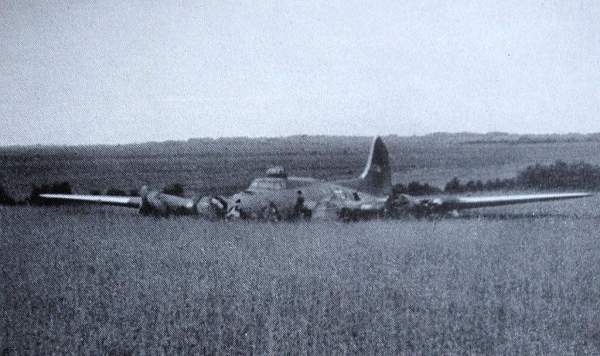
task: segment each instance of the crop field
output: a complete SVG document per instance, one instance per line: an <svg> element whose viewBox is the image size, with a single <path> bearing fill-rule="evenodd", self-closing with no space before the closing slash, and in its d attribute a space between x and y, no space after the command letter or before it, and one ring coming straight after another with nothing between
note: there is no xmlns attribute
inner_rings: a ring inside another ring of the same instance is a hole
<svg viewBox="0 0 600 356"><path fill-rule="evenodd" d="M315 221L302 223L208 222L187 217L160 219L141 216L132 209L77 205L38 207L25 205L0 208L0 353L5 354L412 354L600 354L600 196L588 199L475 210L458 217L438 220L381 220L353 223ZM284 164L292 174L321 177L358 175L364 164L370 139L337 140L310 138L255 140L243 152L229 143L198 142L86 148L62 147L0 148L0 183L18 198L28 195L31 185L68 180L78 192L114 187L126 189L145 184L159 187L176 182L184 184L188 193L226 192L241 188L271 164ZM487 179L509 177L527 165L561 160L600 163L600 142L548 143L517 145L498 143L477 145L446 142L407 142L392 137L385 139L392 156L396 181L418 180L441 185L455 175L462 179Z"/></svg>
<svg viewBox="0 0 600 356"><path fill-rule="evenodd" d="M600 352L600 250L598 197L585 200L475 211L458 219L375 221L360 223L312 222L307 223L207 222L191 218L157 219L143 217L130 210L107 207L28 207L0 208L0 258L3 266L0 281L0 343L5 353L138 354L142 353L311 354L371 353L402 354L576 354Z"/></svg>

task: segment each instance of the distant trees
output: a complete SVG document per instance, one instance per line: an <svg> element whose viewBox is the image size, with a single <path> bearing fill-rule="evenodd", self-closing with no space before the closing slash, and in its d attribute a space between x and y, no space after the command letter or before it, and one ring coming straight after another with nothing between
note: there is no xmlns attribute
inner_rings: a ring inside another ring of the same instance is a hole
<svg viewBox="0 0 600 356"><path fill-rule="evenodd" d="M487 180L485 183L480 180L470 180L463 184L456 176L446 184L444 188L444 192L451 193L474 192L480 191L503 190L507 190L519 188L517 183L515 179L511 178L505 179L501 179L497 178L493 180Z"/></svg>
<svg viewBox="0 0 600 356"><path fill-rule="evenodd" d="M136 196L140 195L137 189L130 189L127 191L117 188L111 187L106 190L104 194L103 194L101 190L90 190L89 194L94 195L99 195L118 196Z"/></svg>
<svg viewBox="0 0 600 356"><path fill-rule="evenodd" d="M562 161L557 161L550 165L542 165L538 164L528 167L517 175L517 181L523 186L528 188L543 189L571 188L580 189L600 189L600 166L582 162L570 163L566 163Z"/></svg>
<svg viewBox="0 0 600 356"><path fill-rule="evenodd" d="M448 182L445 186L444 190L445 192L454 193L460 192L464 191L464 187L462 185L460 181L457 177L454 177L453 179Z"/></svg>
<svg viewBox="0 0 600 356"><path fill-rule="evenodd" d="M559 160L549 165L544 165L538 164L529 166L517 174L516 178L499 179L489 180L484 183L480 181L469 181L464 185L456 176L446 184L444 191L450 193L495 190L513 190L526 188L531 189L581 189L596 190L600 189L600 166L583 162L567 163Z"/></svg>
<svg viewBox="0 0 600 356"><path fill-rule="evenodd" d="M40 194L46 194L50 193L55 194L71 194L72 190L71 185L67 182L56 182L49 184L43 184L39 186L34 185L30 194L29 201L30 203L39 205L44 204L51 204L51 201L47 200L44 200L39 197Z"/></svg>
<svg viewBox="0 0 600 356"><path fill-rule="evenodd" d="M406 185L401 184L397 184L393 186L393 193L396 194L422 195L429 195L441 193L441 189L438 188L427 183L421 183L416 181L412 181Z"/></svg>
<svg viewBox="0 0 600 356"><path fill-rule="evenodd" d="M600 166L582 162L568 163L558 161L549 165L532 165L519 172L516 177L502 179L498 178L485 181L477 180L470 180L463 183L457 176L446 183L443 192L448 193L458 193L501 190L538 189L579 189L596 190L600 189ZM406 186L402 184L396 184L393 189L395 193L402 193L414 195L431 195L443 191L426 183L412 182Z"/></svg>
<svg viewBox="0 0 600 356"><path fill-rule="evenodd" d="M162 192L166 194L168 194L183 197L184 195L184 189L183 185L178 183L173 183L175 184L171 184L164 187Z"/></svg>
<svg viewBox="0 0 600 356"><path fill-rule="evenodd" d="M14 198L13 198L7 193L2 185L0 185L0 205L10 205L8 206L16 205L17 202L16 202Z"/></svg>
<svg viewBox="0 0 600 356"><path fill-rule="evenodd" d="M497 178L493 180L489 180L484 183L484 190L508 190L520 188L518 183L516 179L515 178L511 178L501 179Z"/></svg>
<svg viewBox="0 0 600 356"><path fill-rule="evenodd" d="M107 189L105 195L112 196L126 196L127 194L126 192L120 189L114 188L110 187L112 188Z"/></svg>

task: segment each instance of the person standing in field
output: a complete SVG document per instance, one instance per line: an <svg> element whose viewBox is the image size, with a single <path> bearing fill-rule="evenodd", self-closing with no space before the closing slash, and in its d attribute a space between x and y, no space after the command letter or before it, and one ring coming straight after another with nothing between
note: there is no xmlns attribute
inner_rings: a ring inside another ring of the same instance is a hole
<svg viewBox="0 0 600 356"><path fill-rule="evenodd" d="M302 191L298 189L297 194L296 202L294 208L294 216L297 217L302 217L307 218L311 216L311 212L305 205L305 199Z"/></svg>

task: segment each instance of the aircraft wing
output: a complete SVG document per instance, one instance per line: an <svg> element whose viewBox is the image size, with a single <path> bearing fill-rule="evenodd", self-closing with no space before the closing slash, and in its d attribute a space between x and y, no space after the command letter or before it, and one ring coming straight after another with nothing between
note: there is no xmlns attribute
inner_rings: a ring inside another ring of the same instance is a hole
<svg viewBox="0 0 600 356"><path fill-rule="evenodd" d="M589 193L581 193L558 193L536 194L514 195L492 196L470 197L456 197L441 201L441 205L444 209L453 210L487 207L527 203L571 199L593 196Z"/></svg>
<svg viewBox="0 0 600 356"><path fill-rule="evenodd" d="M64 194L40 194L39 197L45 199L68 201L83 202L101 204L136 208L140 208L142 203L141 197L117 196L95 195Z"/></svg>

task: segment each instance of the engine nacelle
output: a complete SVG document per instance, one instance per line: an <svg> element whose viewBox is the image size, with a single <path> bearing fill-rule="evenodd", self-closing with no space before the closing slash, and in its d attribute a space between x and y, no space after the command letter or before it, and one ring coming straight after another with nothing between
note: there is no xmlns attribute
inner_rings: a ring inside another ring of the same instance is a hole
<svg viewBox="0 0 600 356"><path fill-rule="evenodd" d="M398 194L389 198L386 204L386 209L389 216L395 218L399 218L409 216L411 216L419 218L438 214L444 211L443 201L439 199L418 199L409 195L403 194Z"/></svg>
<svg viewBox="0 0 600 356"><path fill-rule="evenodd" d="M184 198L172 195L162 193L158 191L151 191L145 185L140 191L140 195L142 199L142 203L140 209L140 213L144 214L162 216L169 216L170 214L187 215L191 215L196 213L195 205L193 200L188 198Z"/></svg>
<svg viewBox="0 0 600 356"><path fill-rule="evenodd" d="M198 216L211 220L217 220L224 219L226 215L227 211L228 205L227 201L223 198L218 196L206 196L198 200L195 205L195 211Z"/></svg>

